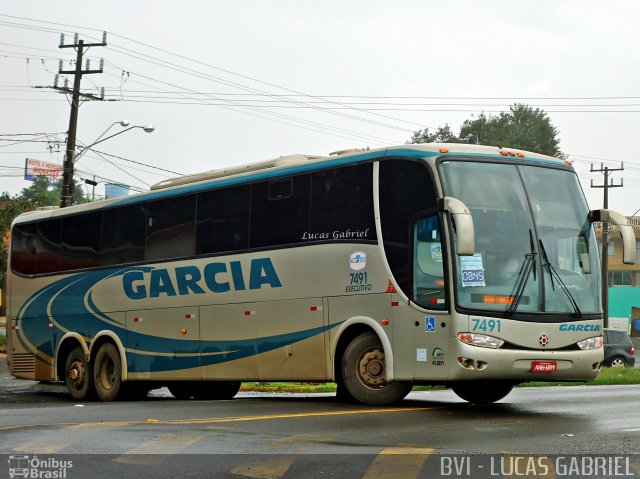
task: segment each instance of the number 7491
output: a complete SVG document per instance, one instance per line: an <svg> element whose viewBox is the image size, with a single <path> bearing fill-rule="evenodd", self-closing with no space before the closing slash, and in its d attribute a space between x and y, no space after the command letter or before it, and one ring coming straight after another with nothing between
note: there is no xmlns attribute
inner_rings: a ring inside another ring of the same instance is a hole
<svg viewBox="0 0 640 479"><path fill-rule="evenodd" d="M501 321L497 320L489 319L491 320L483 319L472 319L473 326L472 329L473 331L494 332L501 332Z"/></svg>

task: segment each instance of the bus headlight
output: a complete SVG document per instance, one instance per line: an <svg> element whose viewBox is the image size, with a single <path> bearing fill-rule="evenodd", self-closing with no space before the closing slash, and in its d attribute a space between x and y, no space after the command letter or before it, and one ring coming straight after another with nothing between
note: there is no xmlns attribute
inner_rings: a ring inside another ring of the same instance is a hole
<svg viewBox="0 0 640 479"><path fill-rule="evenodd" d="M482 334L468 333L458 333L457 338L462 342L471 345L481 347L491 348L495 349L499 348L504 344L504 340L494 337Z"/></svg>
<svg viewBox="0 0 640 479"><path fill-rule="evenodd" d="M577 343L578 347L582 350L591 350L601 348L603 345L603 336L596 336L598 337L589 338L581 341Z"/></svg>

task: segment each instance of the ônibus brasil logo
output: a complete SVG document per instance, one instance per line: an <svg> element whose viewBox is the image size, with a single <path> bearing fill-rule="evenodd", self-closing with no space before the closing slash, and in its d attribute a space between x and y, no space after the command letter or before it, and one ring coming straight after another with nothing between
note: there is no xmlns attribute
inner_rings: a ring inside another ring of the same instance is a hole
<svg viewBox="0 0 640 479"><path fill-rule="evenodd" d="M17 477L32 478L63 479L67 478L67 470L73 467L72 460L61 460L50 457L44 459L40 459L36 456L31 457L27 455L10 455L8 459L9 471L9 477L13 479Z"/></svg>

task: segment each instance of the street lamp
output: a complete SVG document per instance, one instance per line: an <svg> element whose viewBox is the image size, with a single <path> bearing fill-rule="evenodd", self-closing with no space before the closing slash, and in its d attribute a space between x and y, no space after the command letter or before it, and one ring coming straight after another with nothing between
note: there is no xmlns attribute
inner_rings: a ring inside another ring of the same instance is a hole
<svg viewBox="0 0 640 479"><path fill-rule="evenodd" d="M74 165L84 153L90 149L95 145L133 129L139 128L148 133L152 133L156 128L152 125L134 125L109 136L105 137L104 136L112 127L118 124L126 128L130 123L126 120L122 120L113 123L92 143L90 145L83 147L82 151L74 155L69 165L66 161L63 173L63 181L60 207L63 208L72 204L72 189L73 167Z"/></svg>
<svg viewBox="0 0 640 479"><path fill-rule="evenodd" d="M112 124L107 127L103 133L99 136L97 138L92 145L96 142L103 138L106 133L115 125L119 125L123 127L128 127L131 123L127 120L121 120L119 121L113 122ZM79 157L83 155L87 150L90 147L84 147L82 151L74 155L73 160L74 163L78 161Z"/></svg>

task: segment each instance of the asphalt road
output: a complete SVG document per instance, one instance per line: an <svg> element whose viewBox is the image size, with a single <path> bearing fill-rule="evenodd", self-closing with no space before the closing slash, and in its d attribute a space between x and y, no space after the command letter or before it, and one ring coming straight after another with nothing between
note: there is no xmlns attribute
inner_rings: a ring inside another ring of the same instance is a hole
<svg viewBox="0 0 640 479"><path fill-rule="evenodd" d="M520 388L493 406L472 406L462 401L451 391L416 392L394 407L374 407L339 402L331 395L260 394L242 393L231 401L179 401L161 389L142 402L76 404L61 389L9 378L3 363L0 369L0 451L8 459L0 461L0 475L22 458L37 455L40 469L60 464L52 461L72 461L64 477L212 477L257 478L338 477L342 478L485 477L505 477L504 461L533 454L549 456L550 477L566 476L552 454L624 455L628 472L640 475L640 386Z"/></svg>

